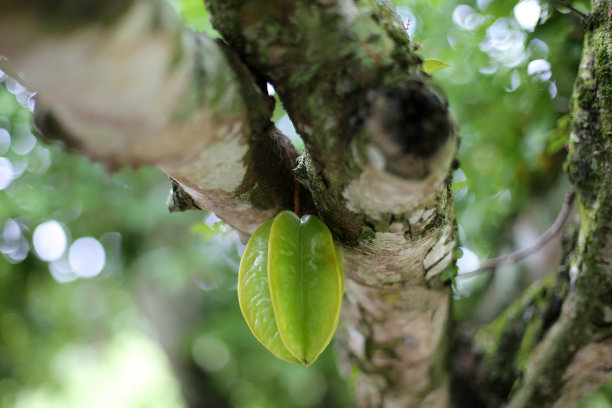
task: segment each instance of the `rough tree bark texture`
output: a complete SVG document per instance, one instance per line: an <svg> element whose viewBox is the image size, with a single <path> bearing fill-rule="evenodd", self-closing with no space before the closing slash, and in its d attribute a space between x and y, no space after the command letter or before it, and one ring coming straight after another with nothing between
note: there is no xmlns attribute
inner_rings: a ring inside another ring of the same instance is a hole
<svg viewBox="0 0 612 408"><path fill-rule="evenodd" d="M573 94L571 131L569 137L570 150L565 168L577 191L576 222L565 241L565 258L560 268L527 293L492 323L477 332L470 352L460 354L457 364L461 384L471 384L475 400L467 401L462 405L497 407L508 401L507 407L574 407L580 398L593 391L612 376L612 189L612 22L612 1L593 1L592 11L584 20L586 31L583 54Z"/></svg>
<svg viewBox="0 0 612 408"><path fill-rule="evenodd" d="M420 60L415 56L402 23L388 5L362 1L211 1L207 5L213 16L213 24L256 73L274 85L305 143L307 152L296 171L296 176L311 193L318 212L340 240L347 278L340 349L345 370L355 378L356 400L363 406L408 407L422 404L440 406L447 404L446 377L442 368L444 360L444 341L448 321L449 289L438 278L452 262L455 230L452 201L446 180L456 149L456 142L444 98L420 70Z"/></svg>
<svg viewBox="0 0 612 408"><path fill-rule="evenodd" d="M369 407L444 407L450 405L448 355L450 290L442 272L452 271L455 225L448 176L456 153L457 141L444 96L426 74L392 5L386 0L205 0L215 24L228 45L185 30L166 4L158 0L98 1L65 0L51 4L43 0L0 2L0 55L7 57L0 65L37 91L36 121L45 136L58 139L114 169L121 166L157 165L173 178L172 209L199 208L214 212L246 235L282 209L292 209L295 181L300 183L302 211L316 213L329 225L341 247L347 277L343 322L337 338L343 369L353 379L358 405ZM475 386L472 396L482 406L499 406L509 399L511 407L569 405L605 378L610 366L607 350L612 308L610 302L612 250L611 199L610 40L610 1L598 1L588 22L585 52L574 100L572 146L567 168L578 190L580 222L561 271L531 290L492 325L481 329L473 342L467 342L456 370ZM265 82L272 83L305 143L306 153L301 158L270 122L272 102L265 92Z"/></svg>

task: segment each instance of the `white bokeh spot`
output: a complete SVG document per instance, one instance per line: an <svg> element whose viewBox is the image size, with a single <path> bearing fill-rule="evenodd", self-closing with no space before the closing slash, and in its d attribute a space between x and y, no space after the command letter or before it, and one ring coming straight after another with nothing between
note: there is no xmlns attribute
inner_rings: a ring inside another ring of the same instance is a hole
<svg viewBox="0 0 612 408"><path fill-rule="evenodd" d="M540 18L541 12L541 8L537 0L526 0L521 2L514 7L514 15L516 19L522 28L528 31L532 32L535 28Z"/></svg>
<svg viewBox="0 0 612 408"><path fill-rule="evenodd" d="M11 138L9 132L5 129L0 128L0 154L3 154L7 152L10 146L11 142Z"/></svg>
<svg viewBox="0 0 612 408"><path fill-rule="evenodd" d="M547 61L543 59L532 60L528 65L527 70L527 74L538 80L542 81L546 81L550 79L552 75L551 70L551 64Z"/></svg>
<svg viewBox="0 0 612 408"><path fill-rule="evenodd" d="M66 250L67 242L66 234L62 226L56 220L51 220L41 224L34 230L33 237L33 246L38 256L45 261L53 261L60 258Z"/></svg>
<svg viewBox="0 0 612 408"><path fill-rule="evenodd" d="M6 189L10 184L14 177L14 169L11 161L4 157L0 157L0 190Z"/></svg>
<svg viewBox="0 0 612 408"><path fill-rule="evenodd" d="M101 272L105 265L106 257L104 249L98 240L92 237L84 237L76 240L70 247L68 258L70 266L76 275L83 278L91 278L96 276Z"/></svg>
<svg viewBox="0 0 612 408"><path fill-rule="evenodd" d="M59 283L65 283L73 281L77 279L77 276L71 268L66 256L59 259L49 263L49 270L53 278Z"/></svg>

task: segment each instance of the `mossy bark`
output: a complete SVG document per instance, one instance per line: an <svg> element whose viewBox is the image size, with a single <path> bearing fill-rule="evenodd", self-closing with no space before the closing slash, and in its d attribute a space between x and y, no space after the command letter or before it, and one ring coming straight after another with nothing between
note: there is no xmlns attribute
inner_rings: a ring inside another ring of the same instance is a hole
<svg viewBox="0 0 612 408"><path fill-rule="evenodd" d="M476 333L471 351L458 354L458 383L467 385L466 378L472 378L473 400L466 402L471 406L497 407L505 403L512 408L537 407L573 407L580 398L591 392L612 376L611 366L612 300L612 146L612 1L593 1L591 13L584 20L586 30L583 55L572 99L572 115L566 171L577 192L577 221L567 236L563 266L527 293L496 320Z"/></svg>
<svg viewBox="0 0 612 408"><path fill-rule="evenodd" d="M409 40L401 21L389 3L363 0L354 2L207 0L213 24L251 69L274 86L295 126L304 140L306 151L296 171L297 178L312 195L316 211L329 226L340 243L348 280L338 339L343 370L353 381L358 405L369 407L445 406L449 404L448 383L445 366L450 297L448 284L441 281L440 276L453 262L455 227L452 198L446 181L456 150L456 140L445 97L422 71L421 61Z"/></svg>

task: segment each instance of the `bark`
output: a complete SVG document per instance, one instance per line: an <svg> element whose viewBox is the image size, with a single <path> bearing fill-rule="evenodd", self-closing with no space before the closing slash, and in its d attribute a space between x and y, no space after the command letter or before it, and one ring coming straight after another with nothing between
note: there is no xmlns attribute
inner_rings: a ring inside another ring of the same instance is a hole
<svg viewBox="0 0 612 408"><path fill-rule="evenodd" d="M297 177L311 193L318 212L340 241L347 279L339 348L345 373L353 378L358 405L370 407L446 406L449 402L447 376L443 369L449 313L449 287L440 281L440 275L453 262L454 234L455 229L452 200L446 180L456 149L456 141L445 98L421 70L421 62L414 52L400 19L386 3L333 1L220 1L206 1L215 27L253 70L273 84L305 144L307 153L296 170Z"/></svg>
<svg viewBox="0 0 612 408"><path fill-rule="evenodd" d="M123 166L158 165L192 197L190 206L214 212L244 233L249 234L260 224L291 205L293 197L293 177L291 173L297 154L287 139L276 130L270 121L273 103L256 79L226 46L185 29L169 5L160 1L97 2L65 1L52 7L43 1L4 1L0 6L0 54L9 60L1 61L1 68L13 73L37 93L35 119L44 137L61 140L71 147L102 163L110 170ZM181 207L184 203L177 202L174 206Z"/></svg>
<svg viewBox="0 0 612 408"><path fill-rule="evenodd" d="M470 351L459 355L458 364L460 373L458 383L465 384L467 375L474 379L473 396L480 406L496 407L508 400L507 407L572 407L583 397L597 388L612 376L611 340L612 328L611 306L612 280L612 128L612 52L610 48L612 41L612 1L594 1L592 11L585 19L586 33L583 54L573 96L571 130L569 140L570 149L565 168L577 192L577 222L566 238L566 254L562 267L526 294L495 321L477 332Z"/></svg>

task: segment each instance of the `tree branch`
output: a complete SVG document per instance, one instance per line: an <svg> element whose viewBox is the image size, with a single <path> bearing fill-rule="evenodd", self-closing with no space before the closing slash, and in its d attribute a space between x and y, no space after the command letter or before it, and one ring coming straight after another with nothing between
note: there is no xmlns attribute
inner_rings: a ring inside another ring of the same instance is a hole
<svg viewBox="0 0 612 408"><path fill-rule="evenodd" d="M214 212L242 232L248 234L280 210L292 207L293 168L297 154L287 139L274 129L270 121L273 104L250 72L226 46L185 29L168 4L158 1L114 2L103 7L94 1L85 19L79 12L82 2L67 0L50 8L35 0L4 2L0 8L0 53L9 59L5 62L28 86L37 91L36 123L46 137L59 139L112 169L123 166L158 165L188 193L197 207Z"/></svg>
<svg viewBox="0 0 612 408"><path fill-rule="evenodd" d="M306 152L295 172L298 179L312 194L317 212L330 227L339 241L348 280L343 308L343 328L339 332L345 371L358 374L355 388L359 404L365 406L416 406L423 403L442 406L448 403L447 378L443 368L446 354L445 341L449 312L449 289L438 277L453 261L455 227L452 200L446 181L456 150L457 141L445 98L422 71L421 62L409 41L401 21L388 1L336 1L314 2L307 0L206 0L214 26L252 69L273 84L305 144Z"/></svg>
<svg viewBox="0 0 612 408"><path fill-rule="evenodd" d="M520 385L513 394L509 407L514 408L540 404L540 401L547 401L554 407L573 407L579 398L591 392L612 376L609 366L609 343L607 339L612 331L612 320L609 316L610 298L612 291L612 166L612 111L612 81L609 45L612 40L612 28L609 15L612 5L611 1L595 1L587 29L582 59L574 88L569 152L566 170L577 191L580 226L576 242L567 259L566 266L569 272L570 290L565 300L560 317L540 344L535 348Z"/></svg>
<svg viewBox="0 0 612 408"><path fill-rule="evenodd" d="M414 52L403 27L396 23L396 15L367 1L354 3L331 1L319 5L308 1L229 1L209 0L207 4L216 28L254 71L273 84L298 131L304 140L308 154L298 178L313 192L319 214L343 242L355 244L360 236L362 225L369 222L387 224L391 214L405 213L434 196L441 190L456 151L456 140L448 112L446 99L421 70L421 59Z"/></svg>
<svg viewBox="0 0 612 408"><path fill-rule="evenodd" d="M249 233L281 209L293 207L294 180L291 172L296 154L268 122L272 108L260 84L271 81L305 142L306 150L295 175L312 195L316 209L308 204L308 194L300 195L300 209L320 214L343 244L342 253L349 279L344 310L344 367L357 374L358 403L368 406L449 405L446 361L450 290L439 276L452 264L455 233L453 203L447 179L458 146L445 97L425 73L401 23L388 1L274 1L248 0L207 1L216 25L233 49L185 30L160 1L113 2L113 11L97 22L95 9L86 20L77 19L80 1L65 0L61 7L48 7L38 0L0 5L0 52L31 87L39 91L36 119L44 132L62 139L110 167L156 164L166 171L192 199L185 204L213 211L243 232ZM42 24L57 18L62 23Z"/></svg>
<svg viewBox="0 0 612 408"><path fill-rule="evenodd" d="M569 3L565 1L554 0L553 2L573 12L581 17L581 18L586 19L587 15L578 10Z"/></svg>
<svg viewBox="0 0 612 408"><path fill-rule="evenodd" d="M556 218L551 226L533 242L526 246L514 252L484 261L478 268L472 271L462 273L457 277L464 278L472 277L505 263L512 263L520 260L536 252L552 239L562 234L570 216L575 196L575 191L572 186L565 197L561 208Z"/></svg>

